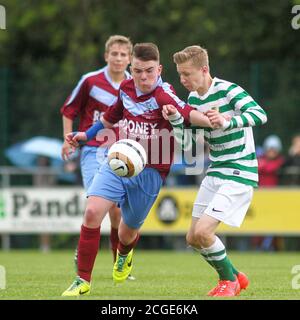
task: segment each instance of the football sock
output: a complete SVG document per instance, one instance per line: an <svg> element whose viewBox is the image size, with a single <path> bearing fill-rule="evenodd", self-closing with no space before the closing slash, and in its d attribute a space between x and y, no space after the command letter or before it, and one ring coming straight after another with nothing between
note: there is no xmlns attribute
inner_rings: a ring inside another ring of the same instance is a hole
<svg viewBox="0 0 300 320"><path fill-rule="evenodd" d="M139 235L138 233L134 241L128 245L125 245L120 242L122 241L119 241L118 248L118 250L120 254L125 256L126 255L135 247L139 239Z"/></svg>
<svg viewBox="0 0 300 320"><path fill-rule="evenodd" d="M239 272L233 265L229 259L228 259L231 264L232 272L235 273L233 274L237 276L239 273ZM214 268L215 268L213 262L208 260L205 260Z"/></svg>
<svg viewBox="0 0 300 320"><path fill-rule="evenodd" d="M116 257L117 251L119 240L118 233L118 229L111 227L110 239L112 254L113 252L113 262L115 262L116 261Z"/></svg>
<svg viewBox="0 0 300 320"><path fill-rule="evenodd" d="M80 236L78 244L78 273L79 277L89 282L91 279L91 275L95 260L98 252L100 239L100 227L94 228L89 228L82 225L81 230Z"/></svg>
<svg viewBox="0 0 300 320"><path fill-rule="evenodd" d="M232 270L235 275L238 275L239 271L235 268L231 262L230 260Z"/></svg>
<svg viewBox="0 0 300 320"><path fill-rule="evenodd" d="M216 236L216 240L215 241L210 247L206 248L202 248L200 251L201 254L208 263L218 272L220 280L226 280L235 281L235 274L234 276L232 265L228 257L227 258L225 247L221 240Z"/></svg>

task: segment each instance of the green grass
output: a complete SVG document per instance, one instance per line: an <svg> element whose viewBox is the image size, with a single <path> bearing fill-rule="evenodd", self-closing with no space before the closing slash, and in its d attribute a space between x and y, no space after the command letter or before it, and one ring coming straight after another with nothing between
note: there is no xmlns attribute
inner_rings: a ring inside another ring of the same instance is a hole
<svg viewBox="0 0 300 320"><path fill-rule="evenodd" d="M138 279L134 281L127 281L123 284L117 286L113 284L111 276L112 268L112 254L108 251L101 251L98 255L93 275L92 292L90 296L84 296L79 299L157 299L163 300L168 299L211 299L205 295L216 283L217 277L214 271L197 253L191 252L159 251L144 251L137 249L134 256L134 275ZM45 254L37 251L13 251L9 252L0 252L0 264L6 268L6 290L0 290L0 299L62 299L61 294L71 283L74 279L73 256L73 251L56 251ZM294 265L300 264L300 253L244 253L230 252L229 256L234 264L241 270L247 273L251 282L250 287L235 299L300 299L300 290L291 289L292 275L291 270Z"/></svg>

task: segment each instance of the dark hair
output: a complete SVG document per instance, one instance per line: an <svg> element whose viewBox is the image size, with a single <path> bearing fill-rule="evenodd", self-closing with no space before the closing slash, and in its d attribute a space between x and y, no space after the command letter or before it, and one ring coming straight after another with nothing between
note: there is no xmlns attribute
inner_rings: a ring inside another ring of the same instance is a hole
<svg viewBox="0 0 300 320"><path fill-rule="evenodd" d="M159 56L159 52L158 48L155 44L151 43L136 43L133 48L133 52L132 56L140 60L145 61L159 61L160 57Z"/></svg>

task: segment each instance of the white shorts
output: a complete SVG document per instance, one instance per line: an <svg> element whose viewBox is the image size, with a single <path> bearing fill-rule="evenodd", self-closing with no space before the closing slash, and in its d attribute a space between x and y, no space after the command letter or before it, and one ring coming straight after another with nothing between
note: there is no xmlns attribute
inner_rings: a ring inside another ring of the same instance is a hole
<svg viewBox="0 0 300 320"><path fill-rule="evenodd" d="M253 187L239 183L234 181L221 179L216 177L206 176L202 182L200 187L194 204L192 216L199 219L201 215L206 214L231 226L238 227L241 225L247 212L253 196Z"/></svg>

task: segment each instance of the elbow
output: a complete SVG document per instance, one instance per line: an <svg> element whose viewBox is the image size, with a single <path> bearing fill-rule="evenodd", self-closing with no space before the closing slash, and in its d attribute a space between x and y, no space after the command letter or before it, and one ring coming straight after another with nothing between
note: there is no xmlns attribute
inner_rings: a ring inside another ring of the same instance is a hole
<svg viewBox="0 0 300 320"><path fill-rule="evenodd" d="M265 125L263 124L267 123L268 119L267 114L261 107L260 115L259 113L260 123L261 121L260 125Z"/></svg>
<svg viewBox="0 0 300 320"><path fill-rule="evenodd" d="M103 114L100 119L100 120L105 128L112 128L113 126L113 124L104 119Z"/></svg>
<svg viewBox="0 0 300 320"><path fill-rule="evenodd" d="M268 123L266 122L268 121L267 114L265 114L262 120L262 125L266 123Z"/></svg>

